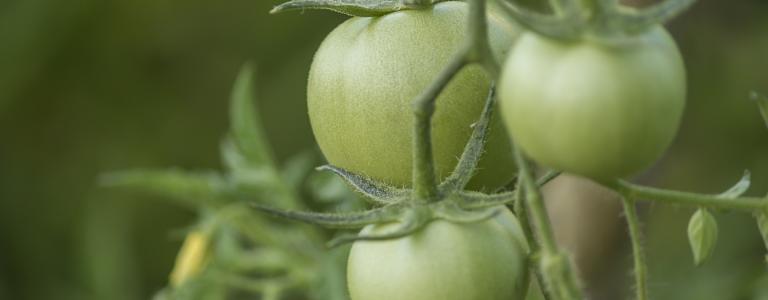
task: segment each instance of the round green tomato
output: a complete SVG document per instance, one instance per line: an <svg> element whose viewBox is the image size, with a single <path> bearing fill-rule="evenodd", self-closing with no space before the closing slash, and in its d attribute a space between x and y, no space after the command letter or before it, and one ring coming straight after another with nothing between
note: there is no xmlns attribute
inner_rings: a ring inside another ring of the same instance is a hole
<svg viewBox="0 0 768 300"><path fill-rule="evenodd" d="M526 294L528 283L527 255L528 247L517 220L511 212L506 211L494 218L479 223L458 224L438 219L412 235L398 239L382 241L360 241L353 244L348 261L347 274L351 300L433 300L523 300ZM392 229L394 224L384 225L369 225L360 234L382 233Z"/></svg>
<svg viewBox="0 0 768 300"><path fill-rule="evenodd" d="M340 25L328 35L315 55L309 75L308 86L308 110L314 135L324 155L331 164L395 185L406 186L411 185L412 165L412 139L413 123L412 102L436 77L458 50L465 36L467 13L467 3L450 1L437 4L428 9L398 11L379 17L354 17ZM436 172L440 179L446 177L455 166L471 133L471 125L478 119L488 92L491 79L479 65L472 65L459 72L438 98L432 124L432 139ZM490 129L487 150L480 164L480 170L470 186L495 188L509 180L514 172L514 166L509 154L510 148L501 121L494 121ZM519 32L508 23L491 14L489 32L496 55L502 56Z"/></svg>
<svg viewBox="0 0 768 300"><path fill-rule="evenodd" d="M502 72L499 95L503 118L513 139L532 159L551 168L599 179L608 179L627 176L647 168L659 158L671 143L677 132L683 112L686 92L685 70L681 56L675 42L663 28L657 27L647 33L615 43L592 41L558 41L530 33L520 37L510 52Z"/></svg>

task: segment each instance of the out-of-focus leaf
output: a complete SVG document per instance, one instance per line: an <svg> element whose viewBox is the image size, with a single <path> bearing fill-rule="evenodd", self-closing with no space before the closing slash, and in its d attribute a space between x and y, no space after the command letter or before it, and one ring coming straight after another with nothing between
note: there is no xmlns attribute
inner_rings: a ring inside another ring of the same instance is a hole
<svg viewBox="0 0 768 300"><path fill-rule="evenodd" d="M690 219L688 227L688 236L694 259L694 262L697 266L710 257L716 245L718 234L718 227L716 219L710 212L703 208L699 208Z"/></svg>
<svg viewBox="0 0 768 300"><path fill-rule="evenodd" d="M253 166L248 164L247 158L243 156L231 139L225 139L221 146L222 159L230 172L230 177L237 187L244 191L268 189L269 187L274 186L275 181L279 179L274 169L263 165L259 166Z"/></svg>
<svg viewBox="0 0 768 300"><path fill-rule="evenodd" d="M265 166L269 166L274 167L272 157L266 136L263 130L260 116L257 111L257 107L253 102L255 98L254 87L253 83L254 77L254 73L252 67L247 63L241 70L235 82L232 92L230 102L231 137L235 145L245 159L245 162L252 167Z"/></svg>
<svg viewBox="0 0 768 300"><path fill-rule="evenodd" d="M321 266L319 280L316 281L313 287L312 299L319 300L344 300L348 299L346 285L346 261L351 247L348 245L331 249L326 253L327 257L321 262Z"/></svg>
<svg viewBox="0 0 768 300"><path fill-rule="evenodd" d="M166 288L155 294L153 300L224 300L229 299L227 291L229 287L224 283L214 280L205 274L186 281L181 286L174 288Z"/></svg>
<svg viewBox="0 0 768 300"><path fill-rule="evenodd" d="M764 274L762 277L757 279L754 285L754 295L753 300L768 300L768 274Z"/></svg>
<svg viewBox="0 0 768 300"><path fill-rule="evenodd" d="M110 173L101 176L101 183L106 186L113 187L128 188L151 193L178 201L182 204L196 208L201 206L218 204L230 200L232 196L228 183L216 173L192 173L175 170L135 170Z"/></svg>
<svg viewBox="0 0 768 300"><path fill-rule="evenodd" d="M293 188L298 188L305 180L314 169L314 166L316 162L316 155L311 151L303 151L287 160L281 171L282 178Z"/></svg>

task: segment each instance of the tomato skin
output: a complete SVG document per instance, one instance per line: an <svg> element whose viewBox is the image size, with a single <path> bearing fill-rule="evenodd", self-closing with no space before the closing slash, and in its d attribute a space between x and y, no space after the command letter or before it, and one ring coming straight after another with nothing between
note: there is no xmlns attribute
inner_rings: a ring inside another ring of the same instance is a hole
<svg viewBox="0 0 768 300"><path fill-rule="evenodd" d="M510 51L502 72L499 95L503 118L513 139L527 155L539 163L549 167L597 179L609 179L631 175L648 167L659 158L672 142L678 129L684 108L686 89L685 72L682 58L674 41L663 28L658 27L642 35L613 43L594 41L563 42L550 39L531 33L524 34Z"/></svg>
<svg viewBox="0 0 768 300"><path fill-rule="evenodd" d="M310 70L308 84L308 112L315 137L327 160L332 164L398 186L411 186L412 162L413 100L435 79L461 45L466 32L467 3L450 1L436 4L430 9L401 11L374 18L353 17L340 25L326 37L315 56ZM490 85L490 78L479 65L471 65L456 76L437 100L432 133L435 167L440 178L444 178L452 171L471 133L471 125L478 119ZM500 119L492 124L487 150L480 164L480 170L469 186L495 188L507 182L514 174L514 165L509 153L510 147ZM491 14L489 30L495 54L501 58L520 31Z"/></svg>
<svg viewBox="0 0 768 300"><path fill-rule="evenodd" d="M347 270L349 290L352 300L425 300L430 299L453 300L523 300L526 294L528 283L527 259L528 247L517 219L507 210L496 217L479 223L457 224L442 220L436 220L412 235L399 239L383 241L361 241L354 243L350 253ZM381 232L390 229L394 225L371 225L363 229L362 233Z"/></svg>

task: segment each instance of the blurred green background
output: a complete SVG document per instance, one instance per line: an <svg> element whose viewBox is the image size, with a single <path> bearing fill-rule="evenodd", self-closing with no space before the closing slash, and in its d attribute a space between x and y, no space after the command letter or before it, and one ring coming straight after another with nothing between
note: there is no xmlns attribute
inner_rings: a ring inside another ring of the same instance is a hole
<svg viewBox="0 0 768 300"><path fill-rule="evenodd" d="M0 2L0 299L146 299L164 285L182 236L173 233L190 223L193 213L144 195L100 188L96 182L101 172L139 167L213 169L219 167L219 141L227 127L227 97L238 68L248 59L256 63L261 108L271 141L280 159L314 146L305 107L305 81L312 55L325 35L346 17L327 12L267 14L276 1L246 0L204 1L4 0ZM768 194L768 133L753 103L746 100L751 89L768 93L768 0L735 0L731 1L704 1L669 26L679 43L689 70L689 99L683 127L675 144L660 164L638 180L648 184L705 192L720 192L736 181L746 168L753 172L752 196ZM692 267L685 230L691 209L647 204L641 208L646 225L652 296L658 299L768 299L768 279L763 256L765 251L752 219L742 213L719 214L722 237L711 262L699 268ZM605 257L606 279L589 285L610 295L624 295L628 288L622 279L630 256L623 240L614 258ZM756 287L766 290L759 298Z"/></svg>

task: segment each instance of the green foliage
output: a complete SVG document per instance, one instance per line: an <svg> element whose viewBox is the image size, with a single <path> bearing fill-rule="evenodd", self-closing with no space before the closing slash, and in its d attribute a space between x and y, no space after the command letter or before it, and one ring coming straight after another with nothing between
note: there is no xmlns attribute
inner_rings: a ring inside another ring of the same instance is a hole
<svg viewBox="0 0 768 300"><path fill-rule="evenodd" d="M211 172L203 175L176 170L164 171L136 171L118 172L105 176L103 182L110 186L137 189L176 199L200 212L199 228L190 232L178 258L171 277L171 285L157 294L156 299L227 299L236 291L259 295L265 299L277 299L286 293L298 293L314 299L344 299L343 260L338 259L340 253L323 251L322 243L325 233L312 228L273 222L247 208L247 203L256 198L258 202L293 208L307 206L296 191L303 189L313 161L308 155L300 155L290 161L282 171L277 170L260 123L259 113L253 103L253 70L246 65L235 82L231 99L230 117L232 121L229 137L222 145L222 157L229 172L221 174ZM344 196L346 191L321 189L322 186L314 185L309 187L326 202L327 197L354 200Z"/></svg>

